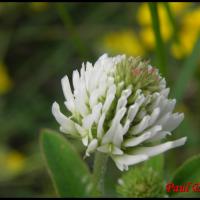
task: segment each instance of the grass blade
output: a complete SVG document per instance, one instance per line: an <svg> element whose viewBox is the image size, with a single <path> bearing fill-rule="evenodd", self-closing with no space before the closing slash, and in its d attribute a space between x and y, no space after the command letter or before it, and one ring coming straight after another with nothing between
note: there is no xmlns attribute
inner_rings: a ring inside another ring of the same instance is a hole
<svg viewBox="0 0 200 200"><path fill-rule="evenodd" d="M188 57L183 66L183 68L178 77L178 79L175 83L173 90L172 88L172 93L176 98L176 99L180 101L183 97L188 84L194 73L196 68L198 67L197 62L199 58L200 54L200 38L198 35L198 39L193 49L192 54Z"/></svg>
<svg viewBox="0 0 200 200"><path fill-rule="evenodd" d="M152 20L152 24L155 38L156 44L156 52L158 64L158 68L159 68L161 73L166 76L166 55L164 49L164 44L161 36L160 27L158 12L158 8L157 3L153 2L149 2L151 3L148 3L151 15Z"/></svg>

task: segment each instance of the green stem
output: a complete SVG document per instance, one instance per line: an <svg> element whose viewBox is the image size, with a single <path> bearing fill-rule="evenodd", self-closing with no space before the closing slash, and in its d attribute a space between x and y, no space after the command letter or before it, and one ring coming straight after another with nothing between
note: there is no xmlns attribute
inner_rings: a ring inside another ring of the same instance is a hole
<svg viewBox="0 0 200 200"><path fill-rule="evenodd" d="M108 155L98 152L96 152L94 163L93 174L94 187L96 188L98 196L99 195L103 195L105 194L104 185L104 181L106 169L108 157Z"/></svg>
<svg viewBox="0 0 200 200"><path fill-rule="evenodd" d="M166 75L166 59L165 50L162 38L161 36L160 27L158 12L157 3L153 2L149 2L149 7L151 15L152 20L152 24L155 37L156 45L156 51L159 67L160 70L163 75Z"/></svg>

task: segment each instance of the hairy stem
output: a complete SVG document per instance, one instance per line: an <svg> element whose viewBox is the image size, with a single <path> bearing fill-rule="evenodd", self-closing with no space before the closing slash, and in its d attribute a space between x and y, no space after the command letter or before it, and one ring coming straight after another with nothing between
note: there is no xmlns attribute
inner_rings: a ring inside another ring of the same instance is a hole
<svg viewBox="0 0 200 200"><path fill-rule="evenodd" d="M104 186L104 181L106 169L108 157L107 155L99 152L96 152L95 158L94 162L93 175L94 186L98 195L102 195L102 197L105 193Z"/></svg>

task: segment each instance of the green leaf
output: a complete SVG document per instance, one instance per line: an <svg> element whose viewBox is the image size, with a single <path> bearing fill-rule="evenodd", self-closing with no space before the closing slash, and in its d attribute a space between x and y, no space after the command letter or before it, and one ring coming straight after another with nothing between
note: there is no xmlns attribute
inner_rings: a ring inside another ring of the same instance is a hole
<svg viewBox="0 0 200 200"><path fill-rule="evenodd" d="M199 60L200 52L200 37L198 37L198 39L193 49L192 53L187 59L185 62L181 71L177 78L177 81L175 81L175 85L172 91L173 95L178 99L176 100L181 100L183 97L184 93L187 88L188 83L193 76L194 73L198 65L197 62Z"/></svg>
<svg viewBox="0 0 200 200"><path fill-rule="evenodd" d="M200 177L200 166L199 168L200 160L200 155L197 155L185 161L185 163L178 168L175 172L172 178L171 182L175 184L173 185L183 185L189 182L193 183L191 184L199 183ZM177 194L173 192L169 194L172 195L177 195ZM195 192L192 192L192 187L191 189L190 187L189 192L193 193Z"/></svg>
<svg viewBox="0 0 200 200"><path fill-rule="evenodd" d="M185 163L178 168L175 173L172 180L175 184L182 184L189 181L190 182L199 182L200 178L200 166L199 168L200 160L200 155L196 155L186 161L185 162Z"/></svg>
<svg viewBox="0 0 200 200"><path fill-rule="evenodd" d="M146 161L144 164L146 166L152 167L153 169L162 174L163 174L164 164L164 157L161 153L161 155L155 156Z"/></svg>
<svg viewBox="0 0 200 200"><path fill-rule="evenodd" d="M85 197L90 196L92 191L92 187L91 176L88 169L86 165L79 156L72 145L62 136L58 133L51 130L45 130L47 129L41 131L41 139L40 137L41 146L48 168L50 174L57 192L61 197Z"/></svg>

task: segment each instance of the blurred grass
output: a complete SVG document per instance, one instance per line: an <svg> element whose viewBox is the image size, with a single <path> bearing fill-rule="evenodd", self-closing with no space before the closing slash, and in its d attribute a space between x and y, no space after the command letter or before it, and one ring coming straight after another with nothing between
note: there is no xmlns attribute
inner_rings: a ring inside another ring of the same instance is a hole
<svg viewBox="0 0 200 200"><path fill-rule="evenodd" d="M172 39L176 42L178 42L179 41L177 27L176 21L171 9L171 8L168 2L163 2L165 8L168 16L169 18L169 20L173 29L173 37Z"/></svg>
<svg viewBox="0 0 200 200"><path fill-rule="evenodd" d="M4 72L0 72L0 87L4 88L4 92L0 94L0 170L0 197L5 197L9 194L13 197L34 197L38 196L47 197L56 196L40 155L38 141L40 129L45 127L59 129L51 113L51 106L54 101L63 102L64 98L61 89L60 80L66 73L70 78L74 68L81 68L81 63L88 60L93 62L102 54L106 52L113 56L119 53L127 53L135 56L141 55L146 59L151 59L152 66L157 64L155 58L160 60L157 67L162 67L167 73L166 81L172 90L171 98L178 97L177 112L185 112L185 119L179 128L174 132L173 138L188 135L188 142L179 150L166 153L167 162L165 172L167 176L189 156L199 153L200 131L200 81L199 38L196 34L200 29L199 20L192 19L198 19L200 6L195 3L161 3L151 3L154 19L154 26L152 27L148 3L40 3L0 3L0 62L4 67ZM114 185L119 174L114 165L110 161L107 184L109 196L116 195ZM24 166L19 171L4 165L8 159L11 166ZM83 148L78 141L71 141L83 155ZM12 87L6 87L6 76L12 83ZM178 45L174 40L175 34L179 41ZM161 45L156 47L156 42L161 41ZM87 160L90 167L92 158ZM154 33L160 36L154 38ZM198 39L197 45L193 43ZM160 31L158 27L158 21L160 25Z"/></svg>
<svg viewBox="0 0 200 200"><path fill-rule="evenodd" d="M158 12L158 8L157 3L154 3L150 2L149 4L150 14L151 12L152 25L154 33L154 35L156 46L156 59L158 64L157 65L160 70L161 74L162 73L164 77L165 76L167 75L167 70L166 55L164 45L161 34L160 29L160 24Z"/></svg>
<svg viewBox="0 0 200 200"><path fill-rule="evenodd" d="M191 80L193 76L195 71L198 66L197 64L199 59L200 53L200 34L198 34L198 39L190 56L186 59L184 65L183 63L183 68L177 80L173 89L173 95L178 99L176 100L181 100L183 97L186 90L188 86L189 81Z"/></svg>

